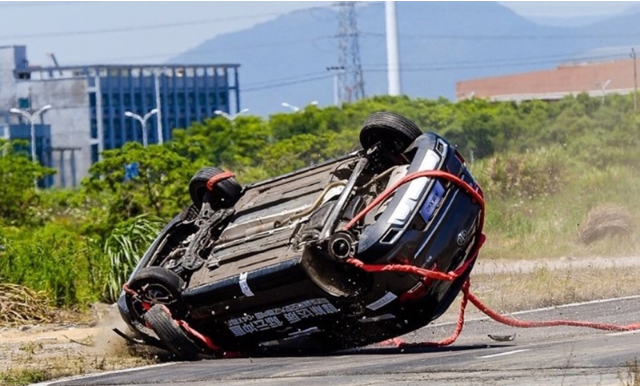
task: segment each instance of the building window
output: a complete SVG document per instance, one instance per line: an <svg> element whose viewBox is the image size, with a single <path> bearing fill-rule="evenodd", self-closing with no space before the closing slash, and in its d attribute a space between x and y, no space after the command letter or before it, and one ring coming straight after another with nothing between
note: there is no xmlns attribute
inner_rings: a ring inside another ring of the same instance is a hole
<svg viewBox="0 0 640 386"><path fill-rule="evenodd" d="M91 147L91 162L92 164L98 162L99 160L99 155L98 144L92 144Z"/></svg>
<svg viewBox="0 0 640 386"><path fill-rule="evenodd" d="M97 122L95 119L91 119L91 125L90 129L91 133L91 137L92 139L96 139L98 138L97 129Z"/></svg>
<svg viewBox="0 0 640 386"><path fill-rule="evenodd" d="M142 97L140 92L136 92L134 95L134 103L135 109L141 109L142 107Z"/></svg>
<svg viewBox="0 0 640 386"><path fill-rule="evenodd" d="M209 101L212 106L217 106L218 104L218 99L216 96L215 92L210 92L209 95Z"/></svg>
<svg viewBox="0 0 640 386"><path fill-rule="evenodd" d="M220 92L219 95L219 105L224 105L224 106L228 105L228 94L224 92Z"/></svg>

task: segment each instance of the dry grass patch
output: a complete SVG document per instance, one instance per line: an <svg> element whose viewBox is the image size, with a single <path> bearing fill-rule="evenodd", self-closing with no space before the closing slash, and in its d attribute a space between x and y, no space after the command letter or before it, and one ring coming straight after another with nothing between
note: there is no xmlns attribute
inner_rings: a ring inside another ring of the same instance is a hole
<svg viewBox="0 0 640 386"><path fill-rule="evenodd" d="M501 273L472 274L471 291L477 295L485 304L501 312L511 312L591 300L636 295L640 293L640 267L580 268L571 267L551 268L545 265L539 265L530 270L523 270Z"/></svg>
<svg viewBox="0 0 640 386"><path fill-rule="evenodd" d="M48 298L44 292L36 292L26 287L14 284L0 283L0 326L8 326L19 325L27 323L45 323L53 321L56 314L53 308L49 307Z"/></svg>
<svg viewBox="0 0 640 386"><path fill-rule="evenodd" d="M633 232L634 228L634 221L628 210L620 206L607 204L596 207L590 211L584 224L580 229L579 236L582 242L589 244L595 241L614 236L627 236Z"/></svg>

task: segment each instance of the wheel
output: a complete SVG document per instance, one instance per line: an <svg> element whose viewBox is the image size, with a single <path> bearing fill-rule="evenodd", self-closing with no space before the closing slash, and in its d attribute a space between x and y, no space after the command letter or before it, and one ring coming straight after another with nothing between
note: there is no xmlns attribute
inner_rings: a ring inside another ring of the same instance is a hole
<svg viewBox="0 0 640 386"><path fill-rule="evenodd" d="M229 178L221 181L214 185L212 193L214 197L211 203L214 206L225 208L230 208L237 202L240 197L242 188L240 184L233 178ZM213 177L224 172L216 167L206 167L197 172L192 178L189 183L189 193L193 203L199 209L202 205L207 188L207 182Z"/></svg>
<svg viewBox="0 0 640 386"><path fill-rule="evenodd" d="M360 143L366 151L378 143L384 151L394 158L405 151L413 142L417 138L422 134L421 130L410 120L397 114L389 112L379 112L371 114L366 120L360 132Z"/></svg>
<svg viewBox="0 0 640 386"><path fill-rule="evenodd" d="M127 285L130 290L139 293L137 297L127 293L125 298L127 307L133 320L144 324L144 316L147 311L145 303L152 306L160 304L168 307L172 314L179 317L184 314L185 308L181 301L181 292L185 283L180 277L171 271L160 267L155 266L153 267L146 267L142 269L131 279Z"/></svg>
<svg viewBox="0 0 640 386"><path fill-rule="evenodd" d="M202 352L198 346L187 334L177 322L172 318L171 313L167 307L159 304L153 306L150 310L145 313L144 318L146 322L153 330L164 345L174 354L180 359L193 360Z"/></svg>

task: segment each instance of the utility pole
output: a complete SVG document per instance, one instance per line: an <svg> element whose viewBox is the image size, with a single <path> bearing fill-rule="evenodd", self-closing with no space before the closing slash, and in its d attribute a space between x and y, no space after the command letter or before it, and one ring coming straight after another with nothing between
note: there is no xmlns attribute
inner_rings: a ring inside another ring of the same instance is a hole
<svg viewBox="0 0 640 386"><path fill-rule="evenodd" d="M633 58L634 82L634 111L637 111L638 106L637 105L638 90L637 77L636 56L635 50L633 46L631 49L631 57Z"/></svg>
<svg viewBox="0 0 640 386"><path fill-rule="evenodd" d="M343 97L341 102L350 102L364 98L364 83L360 58L359 41L359 29L358 31L355 9L355 4L352 0L348 2L337 2L336 4L339 8L339 29L338 38L339 54L338 63L343 69L339 76L339 82Z"/></svg>
<svg viewBox="0 0 640 386"><path fill-rule="evenodd" d="M157 132L158 144L162 145L163 143L162 115L160 92L159 77L158 70L156 69L153 74L154 76L155 96L157 115Z"/></svg>
<svg viewBox="0 0 640 386"><path fill-rule="evenodd" d="M345 72L345 68L342 66L331 66L327 67L327 71L333 71L334 95L334 105L339 106L341 102L340 93L340 79L341 75Z"/></svg>
<svg viewBox="0 0 640 386"><path fill-rule="evenodd" d="M401 95L400 65L399 62L398 35L395 1L385 1L386 29L387 56L388 70L388 94L392 96L397 96Z"/></svg>

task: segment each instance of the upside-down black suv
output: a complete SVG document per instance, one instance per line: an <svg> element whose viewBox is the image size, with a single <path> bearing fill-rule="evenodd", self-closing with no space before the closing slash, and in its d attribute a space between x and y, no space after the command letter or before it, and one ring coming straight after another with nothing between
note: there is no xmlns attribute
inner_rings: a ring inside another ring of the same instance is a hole
<svg viewBox="0 0 640 386"><path fill-rule="evenodd" d="M481 204L458 185L436 177L421 177L403 184L364 216L359 215L367 205L408 174L427 170L444 171L457 177L476 190L481 191L460 155L447 141L435 134L422 132L412 121L393 113L373 113L365 122L360 133L362 149L335 159L268 180L241 187L228 173L214 167L202 169L190 180L189 191L193 204L169 222L141 259L117 303L122 317L137 336L148 343L162 346L183 359L192 359L202 354L215 354L216 350L248 352L281 348L300 350L337 350L375 343L422 327L440 316L451 304L472 268L481 232ZM401 264L445 272L464 267L462 274L454 281L429 280L411 273L385 272L368 273L348 262L353 258L368 264Z"/></svg>

